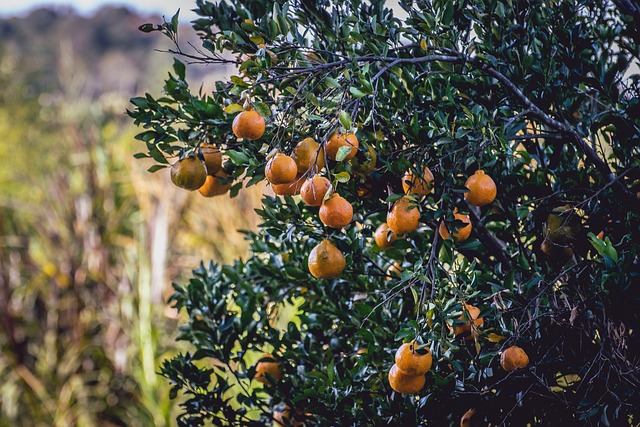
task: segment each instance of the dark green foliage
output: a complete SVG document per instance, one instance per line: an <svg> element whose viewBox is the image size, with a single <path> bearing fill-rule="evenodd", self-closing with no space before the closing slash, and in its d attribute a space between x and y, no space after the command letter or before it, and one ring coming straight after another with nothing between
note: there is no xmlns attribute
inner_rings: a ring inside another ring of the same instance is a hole
<svg viewBox="0 0 640 427"><path fill-rule="evenodd" d="M165 156L192 149L201 141L211 140L225 148L233 176L250 184L262 180L266 154L275 148L289 154L298 141L310 136L323 143L335 129L355 131L359 139L373 146L378 154L377 170L367 178L375 197L365 200L356 195L365 178L352 173L350 164L341 161L328 163L337 191L354 205L354 223L342 231L323 228L316 211L289 197L263 200L261 232L248 234L253 256L232 266L201 267L187 286L177 286L173 301L190 316L179 337L192 343L196 352L167 361L162 373L191 398L180 422L194 425L208 418L217 424L250 425L267 422L280 403L300 409L309 425L456 425L467 408L476 407L475 422L516 425L612 425L638 421L638 331L640 218L638 214L640 124L639 51L631 16L609 2L450 1L400 2L408 18L401 20L381 2L341 1L244 2L236 6L198 1L195 25L203 40L203 49L192 54L176 50L184 61L239 65L238 75L217 84L215 93L193 95L184 82L184 65L177 60L162 98L136 98L130 115L147 130L139 136L158 163L166 163ZM422 228L382 253L369 238L385 217L388 206L402 191L400 177L411 168L419 171L427 165L435 175L434 193L420 201ZM397 346L414 338L429 345L435 362L422 392L415 399L393 393L386 378ZM317 281L306 271L307 254L327 235L347 256L347 269L337 280ZM577 232L562 251L549 257L541 251L548 214L565 204ZM234 116L248 100L263 114L271 110L266 133L259 141L238 142L230 131ZM271 350L286 374L277 384L260 389L248 388L254 371L245 352ZM465 178L481 168L497 182L498 198L490 205L479 209L464 203ZM475 231L463 244L441 240L436 229L443 218L453 225L453 208L469 214ZM484 324L473 339L454 338L450 325L460 324L463 302L480 307ZM303 297L299 321L279 329L269 322L268 308ZM524 348L531 360L530 366L507 375L499 366L499 353L511 344ZM386 267L395 260L404 264L400 279L387 280ZM239 381L233 402L223 392ZM216 363L192 364L192 360L215 357ZM174 31L168 23L158 29L171 37ZM604 241L594 236L604 230Z"/></svg>

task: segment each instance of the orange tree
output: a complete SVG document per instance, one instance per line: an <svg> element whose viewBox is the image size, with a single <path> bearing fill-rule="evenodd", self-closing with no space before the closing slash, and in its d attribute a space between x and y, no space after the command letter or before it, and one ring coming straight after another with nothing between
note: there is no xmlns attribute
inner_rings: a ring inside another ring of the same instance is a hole
<svg viewBox="0 0 640 427"><path fill-rule="evenodd" d="M186 181L202 185L203 144L213 144L222 152L222 171L208 172L222 193L236 193L265 179L265 169L276 197L264 197L260 231L249 233L251 256L232 265L202 264L187 284L176 284L172 301L188 318L178 337L191 343L194 351L167 360L160 371L174 386L171 394L186 396L179 425L399 425L466 424L615 425L638 422L640 296L638 279L640 111L638 5L624 0L591 2L506 0L401 1L389 8L382 1L300 0L218 2L196 1L194 26L203 44L186 49L177 38L178 15L163 24L143 24L141 31L163 33L174 41L176 59L161 96L134 97L130 115L144 130L138 137L147 147L137 156L155 159L154 171L188 160L199 172ZM210 94L191 90L185 81L186 68L193 63L237 66L229 81L218 81ZM302 301L297 318L279 327L272 313L294 301ZM305 198L295 197L303 185Z"/></svg>

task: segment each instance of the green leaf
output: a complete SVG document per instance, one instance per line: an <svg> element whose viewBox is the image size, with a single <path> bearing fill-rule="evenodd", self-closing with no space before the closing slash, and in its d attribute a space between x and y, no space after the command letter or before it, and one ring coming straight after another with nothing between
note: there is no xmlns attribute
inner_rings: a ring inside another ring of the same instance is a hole
<svg viewBox="0 0 640 427"><path fill-rule="evenodd" d="M325 82L329 88L340 88L341 86L338 81L331 77L325 77Z"/></svg>
<svg viewBox="0 0 640 427"><path fill-rule="evenodd" d="M148 172L153 173L157 171L169 167L166 165L152 165L148 170Z"/></svg>
<svg viewBox="0 0 640 427"><path fill-rule="evenodd" d="M336 156L336 161L340 162L344 160L350 153L352 148L350 145L346 145L339 148L337 153Z"/></svg>
<svg viewBox="0 0 640 427"><path fill-rule="evenodd" d="M341 124L346 130L350 130L352 126L352 120L350 116L346 111L342 110L341 110L339 114L339 120Z"/></svg>
<svg viewBox="0 0 640 427"><path fill-rule="evenodd" d="M350 176L348 172L341 172L335 175L334 174L335 179L339 182L344 183L348 182L350 178ZM341 147L341 149L344 148L349 148L347 147Z"/></svg>
<svg viewBox="0 0 640 427"><path fill-rule="evenodd" d="M174 61L173 68L178 77L183 80L185 79L186 69L185 65L180 61L174 57Z"/></svg>
<svg viewBox="0 0 640 427"><path fill-rule="evenodd" d="M144 24L139 26L138 29L143 32L148 33L159 30L152 24L150 23L146 23Z"/></svg>
<svg viewBox="0 0 640 427"><path fill-rule="evenodd" d="M268 105L264 103L260 102L255 102L253 105L254 109L263 117L270 117L271 115L271 111Z"/></svg>
<svg viewBox="0 0 640 427"><path fill-rule="evenodd" d="M224 108L224 111L229 114L232 114L243 111L243 107L239 104L235 104L235 103L229 105Z"/></svg>
<svg viewBox="0 0 640 427"><path fill-rule="evenodd" d="M367 95L366 94L366 93L355 87L351 87L350 86L349 91L354 97L355 98L361 98Z"/></svg>
<svg viewBox="0 0 640 427"><path fill-rule="evenodd" d="M225 152L225 153L231 160L234 164L239 166L248 165L250 160L250 159L245 153L230 149Z"/></svg>

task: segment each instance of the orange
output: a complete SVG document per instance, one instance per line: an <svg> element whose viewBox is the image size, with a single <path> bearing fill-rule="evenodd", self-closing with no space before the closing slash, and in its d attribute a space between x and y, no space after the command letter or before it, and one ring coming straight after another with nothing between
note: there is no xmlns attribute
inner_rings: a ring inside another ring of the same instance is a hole
<svg viewBox="0 0 640 427"><path fill-rule="evenodd" d="M297 165L299 174L306 173L309 169L313 167L314 171L319 172L325 165L325 159L323 151L320 149L320 145L314 139L309 137L304 139L296 145L293 151L292 156Z"/></svg>
<svg viewBox="0 0 640 427"><path fill-rule="evenodd" d="M432 365L432 357L431 352L427 349L423 349L427 353L419 354L416 349L418 345L414 342L412 343L405 343L400 346L396 352L395 357L395 363L398 368L404 375L411 376L425 375L430 369Z"/></svg>
<svg viewBox="0 0 640 427"><path fill-rule="evenodd" d="M529 363L529 358L524 350L517 346L511 346L504 351L501 356L500 360L500 364L505 371L510 372L519 368L526 367Z"/></svg>
<svg viewBox="0 0 640 427"><path fill-rule="evenodd" d="M335 192L332 197L322 203L319 212L319 217L323 224L329 227L338 229L346 226L351 222L353 215L353 209L351 205L348 201Z"/></svg>
<svg viewBox="0 0 640 427"><path fill-rule="evenodd" d="M284 405L283 411L274 411L273 416L274 421L273 423L273 427L280 427L287 426L302 427L304 423L296 419L291 420L291 410L288 405ZM301 411L296 411L299 416Z"/></svg>
<svg viewBox="0 0 640 427"><path fill-rule="evenodd" d="M177 186L192 191L200 188L205 183L207 175L206 167L204 162L194 156L189 156L178 161L171 166L170 173L172 182Z"/></svg>
<svg viewBox="0 0 640 427"><path fill-rule="evenodd" d="M396 262L395 262L389 266L386 271L387 276L386 280L390 280L396 277L400 279L402 272L404 269L401 264L402 263Z"/></svg>
<svg viewBox="0 0 640 427"><path fill-rule="evenodd" d="M396 240L398 239L397 235L392 232L389 228L388 224L385 222L380 225L375 231L374 236L374 240L378 247L385 249L391 247Z"/></svg>
<svg viewBox="0 0 640 427"><path fill-rule="evenodd" d="M479 317L480 313L480 309L474 306L468 304L464 304L463 314L459 318L459 320L465 321L465 320L469 321L465 324L461 325L456 325L454 329L454 335L459 336L471 332L472 332L472 324L474 327L478 327L484 324L484 321L482 317ZM469 341L474 336L470 335L464 338Z"/></svg>
<svg viewBox="0 0 640 427"><path fill-rule="evenodd" d="M264 384L272 384L280 380L282 376L282 372L279 364L274 358L271 354L265 353L257 363L255 369L255 373L254 378L255 380Z"/></svg>
<svg viewBox="0 0 640 427"><path fill-rule="evenodd" d="M303 184L303 175L298 174L293 182L289 183L281 184L272 184L271 187L274 193L281 196L288 195L292 196L300 193L300 190Z"/></svg>
<svg viewBox="0 0 640 427"><path fill-rule="evenodd" d="M497 194L496 184L490 176L485 174L483 170L477 170L474 175L468 178L465 184L469 191L464 193L464 197L471 205L478 206L484 206L493 202Z"/></svg>
<svg viewBox="0 0 640 427"><path fill-rule="evenodd" d="M387 223L391 231L397 235L413 232L419 227L420 211L410 198L403 196L402 198L395 202L391 210L387 215Z"/></svg>
<svg viewBox="0 0 640 427"><path fill-rule="evenodd" d="M462 417L460 423L460 427L471 427L471 419L475 413L477 411L473 408L470 408Z"/></svg>
<svg viewBox="0 0 640 427"><path fill-rule="evenodd" d="M363 144L363 148L367 149L363 151L358 150L358 151L351 161L352 170L355 174L366 175L374 171L376 166L377 160L377 155L372 145L370 144Z"/></svg>
<svg viewBox="0 0 640 427"><path fill-rule="evenodd" d="M327 178L317 175L316 174L313 178L305 181L302 186L300 192L301 197L304 203L310 206L320 206L322 203L327 192L331 186L330 182Z"/></svg>
<svg viewBox="0 0 640 427"><path fill-rule="evenodd" d="M416 394L423 388L426 381L424 375L412 376L408 376L402 373L395 363L390 370L388 375L388 379L391 387L395 392L406 394Z"/></svg>
<svg viewBox="0 0 640 427"><path fill-rule="evenodd" d="M297 166L294 160L290 157L282 153L278 153L269 160L265 168L265 175L267 180L272 184L281 184L290 183L295 180L297 173Z"/></svg>
<svg viewBox="0 0 640 427"><path fill-rule="evenodd" d="M330 160L335 160L339 149L343 146L350 146L351 150L344 160L347 161L352 159L356 154L358 150L359 143L357 138L354 134L350 133L345 134L341 134L336 130L330 137L327 142L325 148L327 156Z"/></svg>
<svg viewBox="0 0 640 427"><path fill-rule="evenodd" d="M211 197L224 194L231 188L232 184L231 180L227 180L228 174L221 170L215 175L207 175L205 183L198 189L199 193L205 197Z"/></svg>
<svg viewBox="0 0 640 427"><path fill-rule="evenodd" d="M201 144L200 149L203 155L205 164L208 175L214 175L221 169L222 163L222 153L215 145L211 144Z"/></svg>
<svg viewBox="0 0 640 427"><path fill-rule="evenodd" d="M426 195L430 194L433 186L434 177L432 173L428 167L425 167L423 173L421 177L416 177L412 171L406 172L402 180L402 184L405 194L411 193L421 195Z"/></svg>
<svg viewBox="0 0 640 427"><path fill-rule="evenodd" d="M329 240L324 240L313 248L308 259L308 267L311 274L315 277L321 279L325 279L338 277L342 272L346 265L346 259L340 250Z"/></svg>
<svg viewBox="0 0 640 427"><path fill-rule="evenodd" d="M239 113L234 119L232 125L232 130L235 136L239 138L243 138L249 140L255 140L259 138L264 134L266 126L265 120L260 114L253 110L246 110Z"/></svg>
<svg viewBox="0 0 640 427"><path fill-rule="evenodd" d="M469 236L472 230L472 225L469 216L463 214L455 213L454 215L455 219L460 220L468 225L458 229L453 235L456 240L460 242L466 240ZM443 220L439 227L439 234L443 240L447 240L451 237L447 226Z"/></svg>

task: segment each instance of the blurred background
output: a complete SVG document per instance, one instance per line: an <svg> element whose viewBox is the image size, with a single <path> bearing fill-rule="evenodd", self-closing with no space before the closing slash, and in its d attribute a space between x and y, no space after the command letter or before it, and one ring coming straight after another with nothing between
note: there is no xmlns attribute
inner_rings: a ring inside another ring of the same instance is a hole
<svg viewBox="0 0 640 427"><path fill-rule="evenodd" d="M156 51L169 48L169 41L158 33L144 34L136 29L143 23L162 23L162 14L169 19L181 6L181 38L185 43L196 36L189 32L191 0L140 0L127 2L127 7L93 0L61 1L54 5L34 1L4 0L0 1L0 257L0 426L133 426L174 425L177 402L169 400L169 384L155 373L163 359L182 348L174 341L180 321L178 314L164 303L171 293L171 283L184 281L201 260L227 261L246 255L247 245L239 229L256 230L258 218L253 209L259 204L262 189L254 187L230 201L228 195L207 199L172 186L166 168L153 175L145 171L151 165L132 157L144 144L134 139L137 130L125 114L129 99L148 91L158 96L173 60L169 54ZM196 90L203 82L206 89L233 70L190 66L187 79Z"/></svg>

